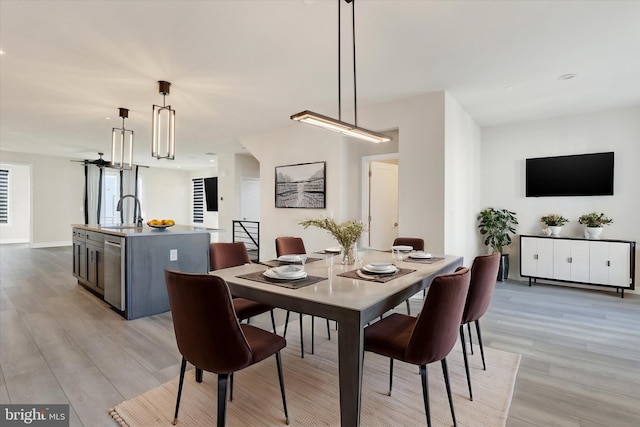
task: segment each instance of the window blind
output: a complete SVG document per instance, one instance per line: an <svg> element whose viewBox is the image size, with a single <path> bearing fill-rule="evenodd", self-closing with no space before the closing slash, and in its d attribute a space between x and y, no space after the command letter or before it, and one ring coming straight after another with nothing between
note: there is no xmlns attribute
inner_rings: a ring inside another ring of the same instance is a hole
<svg viewBox="0 0 640 427"><path fill-rule="evenodd" d="M9 170L0 169L0 224L8 224L9 218L8 212L9 206Z"/></svg>
<svg viewBox="0 0 640 427"><path fill-rule="evenodd" d="M204 178L196 178L192 179L193 183L193 223L204 223Z"/></svg>

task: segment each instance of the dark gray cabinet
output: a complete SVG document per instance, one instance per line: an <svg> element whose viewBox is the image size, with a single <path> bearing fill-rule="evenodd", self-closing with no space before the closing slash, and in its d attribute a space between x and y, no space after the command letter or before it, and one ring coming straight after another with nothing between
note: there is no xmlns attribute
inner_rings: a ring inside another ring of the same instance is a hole
<svg viewBox="0 0 640 427"><path fill-rule="evenodd" d="M104 236L102 233L92 232L74 228L73 231L73 273L80 283L95 292L102 294L104 293Z"/></svg>
<svg viewBox="0 0 640 427"><path fill-rule="evenodd" d="M74 228L73 231L73 275L81 282L87 279L87 261L86 238L86 231Z"/></svg>
<svg viewBox="0 0 640 427"><path fill-rule="evenodd" d="M165 269L197 273L208 273L210 237L209 229L177 225L168 230L160 231L147 228L128 228L73 225L73 274L81 284L108 303L127 319L133 319L169 311L169 305L164 276Z"/></svg>

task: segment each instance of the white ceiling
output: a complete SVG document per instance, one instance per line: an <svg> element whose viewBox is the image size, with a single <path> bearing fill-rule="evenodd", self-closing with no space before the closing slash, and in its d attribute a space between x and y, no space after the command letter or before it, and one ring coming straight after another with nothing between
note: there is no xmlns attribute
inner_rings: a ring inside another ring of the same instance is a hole
<svg viewBox="0 0 640 427"><path fill-rule="evenodd" d="M104 1L0 1L0 113L0 149L93 159L103 150L109 159L111 127L119 127L118 106L131 109L125 126L136 131L136 164L193 169L211 166L209 153L240 152L239 138L286 126L306 126L290 122L289 116L307 108L337 118L338 93L337 0ZM640 105L640 1L409 1L357 0L356 7L357 88L358 107L435 91L447 90L482 127L636 105ZM167 80L173 84L167 101L177 112L177 153L175 162L150 158L151 105L163 103L156 81ZM342 0L342 80L343 118L350 119L353 104L350 6ZM558 80L559 75L577 73L573 80ZM358 122L377 131L360 113Z"/></svg>

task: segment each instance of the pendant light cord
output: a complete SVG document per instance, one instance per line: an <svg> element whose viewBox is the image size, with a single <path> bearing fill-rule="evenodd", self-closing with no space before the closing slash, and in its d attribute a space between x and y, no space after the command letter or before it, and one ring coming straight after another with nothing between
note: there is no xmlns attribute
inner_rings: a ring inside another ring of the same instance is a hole
<svg viewBox="0 0 640 427"><path fill-rule="evenodd" d="M341 114L341 0L337 0L338 8L338 99L339 103L338 108L339 111L338 118L341 122L342 119Z"/></svg>
<svg viewBox="0 0 640 427"><path fill-rule="evenodd" d="M352 0L352 30L353 52L353 67L354 89L354 124L357 128L358 121L357 120L357 100L356 77L356 52L355 29L355 0Z"/></svg>

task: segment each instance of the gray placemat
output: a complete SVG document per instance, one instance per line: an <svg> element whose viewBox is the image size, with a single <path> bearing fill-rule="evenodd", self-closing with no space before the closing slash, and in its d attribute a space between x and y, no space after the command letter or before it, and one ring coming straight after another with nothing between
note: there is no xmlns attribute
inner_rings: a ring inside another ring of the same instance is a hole
<svg viewBox="0 0 640 427"><path fill-rule="evenodd" d="M297 265L301 265L301 262L292 262L280 261L276 259L273 260L263 261L260 264L271 267L277 267L285 265L290 265L292 264ZM308 257L306 261L307 264L313 262L320 260L324 258L320 258Z"/></svg>
<svg viewBox="0 0 640 427"><path fill-rule="evenodd" d="M404 262L408 262L426 264L432 264L439 261L444 260L444 257L434 257L426 259L423 259L411 258L408 257L403 260Z"/></svg>
<svg viewBox="0 0 640 427"><path fill-rule="evenodd" d="M384 283L405 275L417 271L414 269L410 269L400 268L397 272L393 274L375 275L368 273L364 273L365 277L358 274L359 269L348 271L344 273L338 274L338 276L361 280L371 281L375 282Z"/></svg>
<svg viewBox="0 0 640 427"><path fill-rule="evenodd" d="M309 276L309 274L306 278L295 280L284 280L272 279L264 276L262 271L258 271L260 272L256 272L237 276L236 277L240 278L254 281L262 283L274 285L283 287L291 289L297 289L311 285L323 281L328 279L324 277L314 276Z"/></svg>

